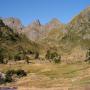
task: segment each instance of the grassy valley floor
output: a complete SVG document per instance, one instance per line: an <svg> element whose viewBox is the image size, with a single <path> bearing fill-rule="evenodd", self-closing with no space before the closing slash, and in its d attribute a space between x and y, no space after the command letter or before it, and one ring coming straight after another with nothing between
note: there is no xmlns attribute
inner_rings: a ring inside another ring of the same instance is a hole
<svg viewBox="0 0 90 90"><path fill-rule="evenodd" d="M46 63L39 64L41 63L37 63L27 64L18 62L15 64L6 64L8 65L1 64L0 66L0 70L1 72L5 72L10 69L22 69L24 70L29 74L25 77L23 77L19 79L15 79L17 80L14 82L1 85L1 86L14 87L18 87L18 90L90 90L90 64L82 62L71 64L62 64L64 63L60 64Z"/></svg>

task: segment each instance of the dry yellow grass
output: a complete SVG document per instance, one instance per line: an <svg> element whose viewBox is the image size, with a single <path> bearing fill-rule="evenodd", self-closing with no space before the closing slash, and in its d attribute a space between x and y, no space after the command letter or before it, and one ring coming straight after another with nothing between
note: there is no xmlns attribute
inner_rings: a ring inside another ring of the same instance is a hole
<svg viewBox="0 0 90 90"><path fill-rule="evenodd" d="M37 63L33 64L23 64L25 63L17 64L19 63L12 65L0 65L0 71L1 71L5 72L6 70L13 69L23 69L28 73L27 77L24 77L16 80L16 82L14 82L3 85L1 86L7 86L12 87L10 86L18 87L18 90L68 90L69 87L70 90L74 90L72 88L82 87L84 85L89 85L90 83L90 65L86 63L82 63L70 64L55 64L47 63L41 64Z"/></svg>

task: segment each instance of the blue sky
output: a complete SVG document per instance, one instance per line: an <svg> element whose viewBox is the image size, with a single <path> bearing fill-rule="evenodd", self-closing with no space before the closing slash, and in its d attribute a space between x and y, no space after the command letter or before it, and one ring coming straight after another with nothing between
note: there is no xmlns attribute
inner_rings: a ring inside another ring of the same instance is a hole
<svg viewBox="0 0 90 90"><path fill-rule="evenodd" d="M22 21L24 25L28 25L30 23L34 20L39 19L43 24L48 22L53 18L58 18L61 22L66 23L67 23L76 15L81 11L87 7L90 6L90 0L0 0L0 17L14 17L18 18Z"/></svg>

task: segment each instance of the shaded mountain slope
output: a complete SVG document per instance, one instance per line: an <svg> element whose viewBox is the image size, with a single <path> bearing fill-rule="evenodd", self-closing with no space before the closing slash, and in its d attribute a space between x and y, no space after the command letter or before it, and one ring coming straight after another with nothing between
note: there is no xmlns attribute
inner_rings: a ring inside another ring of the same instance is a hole
<svg viewBox="0 0 90 90"><path fill-rule="evenodd" d="M22 34L17 33L19 32L14 32L14 30L5 25L1 19L0 20L0 55L1 55L4 57L2 58L13 59L15 55L19 54L23 56L25 52L30 51L36 51L38 48L37 44L33 42L32 42L29 40L28 40L26 36Z"/></svg>

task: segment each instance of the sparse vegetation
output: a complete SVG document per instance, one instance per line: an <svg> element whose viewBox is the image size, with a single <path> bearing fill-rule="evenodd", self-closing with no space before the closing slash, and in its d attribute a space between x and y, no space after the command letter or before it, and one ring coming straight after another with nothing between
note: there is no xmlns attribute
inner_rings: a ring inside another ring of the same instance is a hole
<svg viewBox="0 0 90 90"><path fill-rule="evenodd" d="M14 75L15 76L19 78L22 77L27 76L27 74L24 70L18 69L20 70L12 70L14 69L6 71L5 75L5 79L3 79L3 83L7 83L8 82L9 83L15 80L15 79Z"/></svg>

